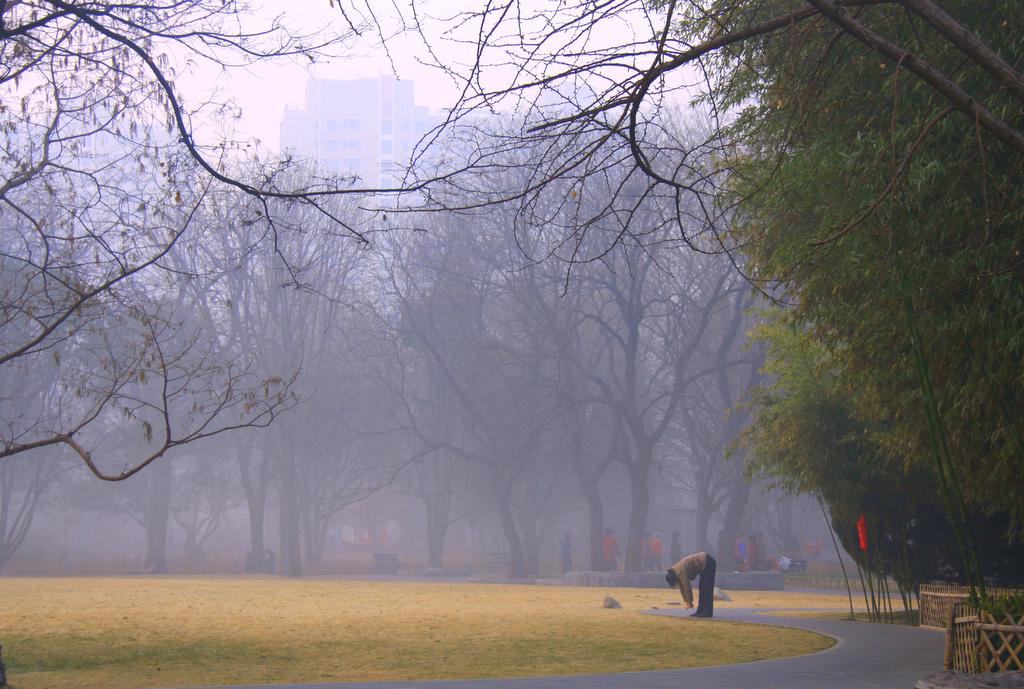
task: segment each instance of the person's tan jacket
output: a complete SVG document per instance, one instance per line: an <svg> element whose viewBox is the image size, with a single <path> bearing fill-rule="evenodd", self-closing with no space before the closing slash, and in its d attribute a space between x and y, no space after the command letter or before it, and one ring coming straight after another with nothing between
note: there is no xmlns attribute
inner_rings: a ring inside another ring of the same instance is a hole
<svg viewBox="0 0 1024 689"><path fill-rule="evenodd" d="M699 574L703 572L707 565L707 556L706 552L699 552L684 557L671 567L678 579L681 593L683 599L689 606L693 606L693 594L690 582Z"/></svg>

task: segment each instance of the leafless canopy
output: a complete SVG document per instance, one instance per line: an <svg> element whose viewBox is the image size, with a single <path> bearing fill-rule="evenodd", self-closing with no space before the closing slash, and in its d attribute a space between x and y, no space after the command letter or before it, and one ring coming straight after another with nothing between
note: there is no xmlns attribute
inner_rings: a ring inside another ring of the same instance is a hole
<svg viewBox="0 0 1024 689"><path fill-rule="evenodd" d="M1024 132L988 100L997 89L1024 101L1024 80L1018 67L999 55L965 25L931 0L825 0L752 2L748 0L610 0L604 3L576 0L548 3L505 0L447 17L416 17L435 66L462 86L461 95L438 139L461 141L462 147L445 144L440 170L454 176L449 188L434 186L430 200L445 208L500 202L516 204L525 220L544 225L552 198L571 200L588 193L589 181L626 161L632 169L602 209L572 225L556 254L572 261L587 259L576 251L581 236L613 215L624 222L623 233L636 232L627 222L642 199L660 195L674 200L679 210L678 232L695 250L733 252L724 225L736 201L723 202L722 185L730 173L729 161L745 144L731 135L729 124L750 102L730 102L719 86L750 66L744 50L767 38L785 36L800 42L812 30L835 41L857 41L934 91L937 101L966 117L1008 148L1024 154ZM932 32L927 38L953 47L992 79L983 92L968 92L951 70L943 70L924 53L888 38L885 29L894 13L910 15ZM497 194L479 194L470 175L513 166L530 170L520 185ZM516 122L503 134L492 137L495 118ZM453 64L450 49L473 56L468 62ZM439 23L445 27L443 42L427 38ZM453 149L464 154L451 161Z"/></svg>
<svg viewBox="0 0 1024 689"><path fill-rule="evenodd" d="M276 241L289 212L308 208L326 222L335 235L365 242L365 238L331 199L355 191L353 181L292 174L292 161L264 161L242 167L237 160L254 158L246 144L232 141L229 123L209 139L197 137L197 130L216 131L209 123L228 123L238 114L229 102L187 103L178 85L199 70L226 73L272 61L315 61L338 54L345 41L375 25L369 3L350 6L339 23L306 36L291 29L282 16L262 18L253 3L215 0L128 3L67 0L4 0L0 5L0 371L5 391L0 429L0 458L45 447L68 446L102 479L124 479L174 446L239 426L268 423L285 400L286 377L263 373L237 354L225 357L217 329L184 325L198 275L184 274L171 258L186 238L201 232L213 206L229 191L243 196L238 221L261 228L254 241ZM151 444L143 456L114 471L94 462L83 431L101 426L113 410L139 422ZM49 407L29 413L30 398L17 393L16 380L45 366L55 369Z"/></svg>

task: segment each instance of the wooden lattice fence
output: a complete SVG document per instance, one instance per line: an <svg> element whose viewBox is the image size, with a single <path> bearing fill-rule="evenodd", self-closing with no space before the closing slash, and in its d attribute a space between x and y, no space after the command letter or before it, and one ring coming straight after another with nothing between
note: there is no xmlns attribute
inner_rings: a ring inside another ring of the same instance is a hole
<svg viewBox="0 0 1024 689"><path fill-rule="evenodd" d="M968 598L968 588L964 586L940 584L921 584L919 594L920 626L946 630L948 624L950 613L955 603L962 603Z"/></svg>
<svg viewBox="0 0 1024 689"><path fill-rule="evenodd" d="M969 588L961 585L939 584L921 584L919 594L920 626L938 629L947 629L950 613L954 604L965 602L969 594ZM989 587L985 590L989 596L996 597L1022 594L1022 589Z"/></svg>
<svg viewBox="0 0 1024 689"><path fill-rule="evenodd" d="M981 672L1024 671L1024 614L1017 620L1007 614L998 619L983 610L978 626L980 643L979 663Z"/></svg>
<svg viewBox="0 0 1024 689"><path fill-rule="evenodd" d="M1024 615L1018 619L1005 615L998 619L986 611L981 611L961 603L955 603L949 611L945 655L946 669L972 673L981 672L1024 671Z"/></svg>
<svg viewBox="0 0 1024 689"><path fill-rule="evenodd" d="M976 626L978 622L978 610L959 602L955 602L948 608L946 639L944 662L945 669L966 672L978 672L978 632Z"/></svg>

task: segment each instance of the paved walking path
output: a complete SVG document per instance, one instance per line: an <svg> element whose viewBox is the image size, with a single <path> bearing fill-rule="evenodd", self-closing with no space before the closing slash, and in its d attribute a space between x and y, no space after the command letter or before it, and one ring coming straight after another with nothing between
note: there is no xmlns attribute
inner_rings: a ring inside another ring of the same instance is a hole
<svg viewBox="0 0 1024 689"><path fill-rule="evenodd" d="M291 684L236 687L231 689L912 689L917 680L942 669L944 636L941 632L899 625L886 625L804 617L785 617L782 611L772 615L758 614L750 609L716 609L716 619L768 624L805 629L834 637L839 643L825 651L798 657L702 668L596 675L503 679L409 681L403 682ZM656 610L649 614L676 616L686 615L684 610Z"/></svg>

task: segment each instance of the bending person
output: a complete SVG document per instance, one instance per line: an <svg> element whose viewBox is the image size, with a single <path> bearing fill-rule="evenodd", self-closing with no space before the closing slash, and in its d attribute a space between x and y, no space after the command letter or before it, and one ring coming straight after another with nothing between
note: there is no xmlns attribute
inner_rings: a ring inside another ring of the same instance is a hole
<svg viewBox="0 0 1024 689"><path fill-rule="evenodd" d="M678 587L688 608L693 608L693 594L690 582L700 574L698 606L696 612L691 616L709 618L713 617L714 591L714 583L716 567L716 562L714 558L705 552L698 552L682 558L668 570L665 578L670 587Z"/></svg>

